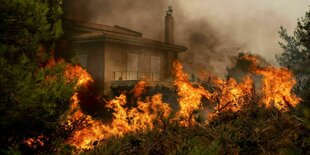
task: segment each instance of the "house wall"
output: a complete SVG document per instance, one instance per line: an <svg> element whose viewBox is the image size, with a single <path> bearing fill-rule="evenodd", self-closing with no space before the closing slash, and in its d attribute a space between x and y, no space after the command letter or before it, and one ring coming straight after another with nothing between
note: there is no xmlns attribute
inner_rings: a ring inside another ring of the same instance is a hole
<svg viewBox="0 0 310 155"><path fill-rule="evenodd" d="M95 42L85 42L79 43L81 42L74 43L74 50L79 58L80 55L84 62L83 61L82 64L83 66L92 76L95 81L96 86L102 91L104 80L104 46L105 46L103 41L99 41ZM83 63L87 63L85 64L83 64ZM81 63L81 59L80 60Z"/></svg>
<svg viewBox="0 0 310 155"><path fill-rule="evenodd" d="M110 43L111 42L106 42L105 45L105 57L104 80L104 94L110 94L111 92L111 81L115 80L114 79L114 72L121 72L126 70L126 55L125 51L126 47L120 44Z"/></svg>
<svg viewBox="0 0 310 155"><path fill-rule="evenodd" d="M176 53L173 54L170 52L158 49L151 48L132 45L123 44L111 42L105 42L105 49L104 82L104 94L111 94L111 82L117 80L139 80L138 78L143 76L144 74L152 72L152 65L152 55L155 59L156 57L160 59L159 70L160 68L160 74L152 74L154 79L157 79L162 81L167 79L171 74L172 70L171 68L172 60L176 59ZM131 62L136 60L131 60L134 56L138 56L138 67L136 70L132 70L132 66ZM129 69L131 69L130 71L139 72L137 79L132 78L136 74L131 72L131 79L128 73ZM128 54L133 54L129 57ZM119 77L122 76L122 78Z"/></svg>
<svg viewBox="0 0 310 155"><path fill-rule="evenodd" d="M80 60L85 59L86 63L84 66L94 79L96 83L96 85L104 94L109 95L111 92L111 87L112 81L121 80L139 80L143 75L139 73L145 73L145 76L152 76L146 73L157 72L159 70L160 74L152 74L153 80L167 81L171 75L172 69L172 65L173 61L177 58L176 52L172 52L146 47L137 46L111 42L97 41L93 41L91 42L80 42L74 43L74 49L78 56L82 56ZM129 55L130 54L137 56L138 62L137 63L138 68L135 70L130 70ZM134 71L138 73L132 73L131 76L136 76L136 78L129 79L128 71ZM157 59L161 62L151 62ZM120 74L122 74L122 79L119 78ZM157 67L153 65L160 65Z"/></svg>

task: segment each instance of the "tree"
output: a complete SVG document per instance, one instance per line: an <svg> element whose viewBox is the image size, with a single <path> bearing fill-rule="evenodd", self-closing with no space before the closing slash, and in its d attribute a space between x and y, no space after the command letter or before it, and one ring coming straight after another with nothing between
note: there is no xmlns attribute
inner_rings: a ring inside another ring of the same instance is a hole
<svg viewBox="0 0 310 155"><path fill-rule="evenodd" d="M285 42L279 42L284 51L282 54L276 56L277 60L281 66L289 68L290 70L294 72L297 82L295 91L298 95L302 97L304 104L300 109L304 110L303 111L303 121L308 131L310 128L310 104L309 106L310 100L310 9L305 15L305 17L298 19L296 28L292 36L287 34L287 30L281 27L279 32L280 36ZM309 135L303 137L303 143L310 144L310 139Z"/></svg>
<svg viewBox="0 0 310 155"><path fill-rule="evenodd" d="M27 138L37 137L43 135L47 137L44 145L40 149L51 149L45 147L52 147L50 143L56 129L60 126L59 117L64 114L68 108L75 84L74 82L67 82L63 75L67 63L63 62L51 66L47 63L53 58L53 51L55 47L55 42L63 35L62 24L62 0L0 0L0 91L0 127L1 131L0 140L0 152L11 154L12 150L29 153L29 148L25 147ZM34 150L40 150L39 146Z"/></svg>
<svg viewBox="0 0 310 155"><path fill-rule="evenodd" d="M296 28L294 31L292 37L288 34L286 29L281 26L279 31L280 37L283 41L278 43L282 47L284 51L280 55L276 55L276 59L281 66L286 67L293 71L296 77L298 84L296 88L296 93L302 96L304 99L309 98L310 88L310 31L310 9L302 18L298 19Z"/></svg>

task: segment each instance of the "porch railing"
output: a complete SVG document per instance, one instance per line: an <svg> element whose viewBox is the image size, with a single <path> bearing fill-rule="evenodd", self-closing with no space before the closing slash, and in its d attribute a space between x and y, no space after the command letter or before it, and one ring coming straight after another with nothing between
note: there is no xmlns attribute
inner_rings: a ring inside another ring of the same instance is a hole
<svg viewBox="0 0 310 155"><path fill-rule="evenodd" d="M114 77L114 81L129 80L137 80L146 79L150 81L161 81L163 78L163 74L159 73L148 72L144 72L128 71L115 71L114 73L113 71Z"/></svg>

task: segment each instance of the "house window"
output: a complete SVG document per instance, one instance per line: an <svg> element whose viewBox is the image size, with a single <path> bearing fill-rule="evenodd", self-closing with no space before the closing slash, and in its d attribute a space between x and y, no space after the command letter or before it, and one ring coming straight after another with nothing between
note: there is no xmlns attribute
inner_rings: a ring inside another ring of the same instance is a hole
<svg viewBox="0 0 310 155"><path fill-rule="evenodd" d="M161 70L161 62L160 57L155 56L151 56L151 75L152 73L151 77L153 81L158 81L160 80Z"/></svg>
<svg viewBox="0 0 310 155"><path fill-rule="evenodd" d="M138 80L138 58L139 60L138 54L128 54L127 57L127 79L130 80Z"/></svg>
<svg viewBox="0 0 310 155"><path fill-rule="evenodd" d="M88 60L88 56L85 54L82 54L78 55L78 57L79 63L83 66L81 67L87 68Z"/></svg>

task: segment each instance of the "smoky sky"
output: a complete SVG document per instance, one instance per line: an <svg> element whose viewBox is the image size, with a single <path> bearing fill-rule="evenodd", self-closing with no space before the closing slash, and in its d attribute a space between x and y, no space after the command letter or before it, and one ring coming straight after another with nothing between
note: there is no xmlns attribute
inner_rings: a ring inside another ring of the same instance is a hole
<svg viewBox="0 0 310 155"><path fill-rule="evenodd" d="M292 32L297 23L297 18L302 17L309 8L310 2L309 0L241 0L190 0L192 1L184 0L65 0L64 3L66 17L81 20L110 25L120 25L143 33L143 37L159 40L164 40L164 18L168 5L172 5L174 9L173 15L175 19L175 43L188 47L188 51L181 54L179 58L183 61L186 70L190 72L198 72L202 70L210 71L220 74L225 74L226 66L230 65L230 59L239 52L250 52L260 55L272 64L276 64L275 55L283 52L278 44L279 39L278 34L279 27L282 25Z"/></svg>

